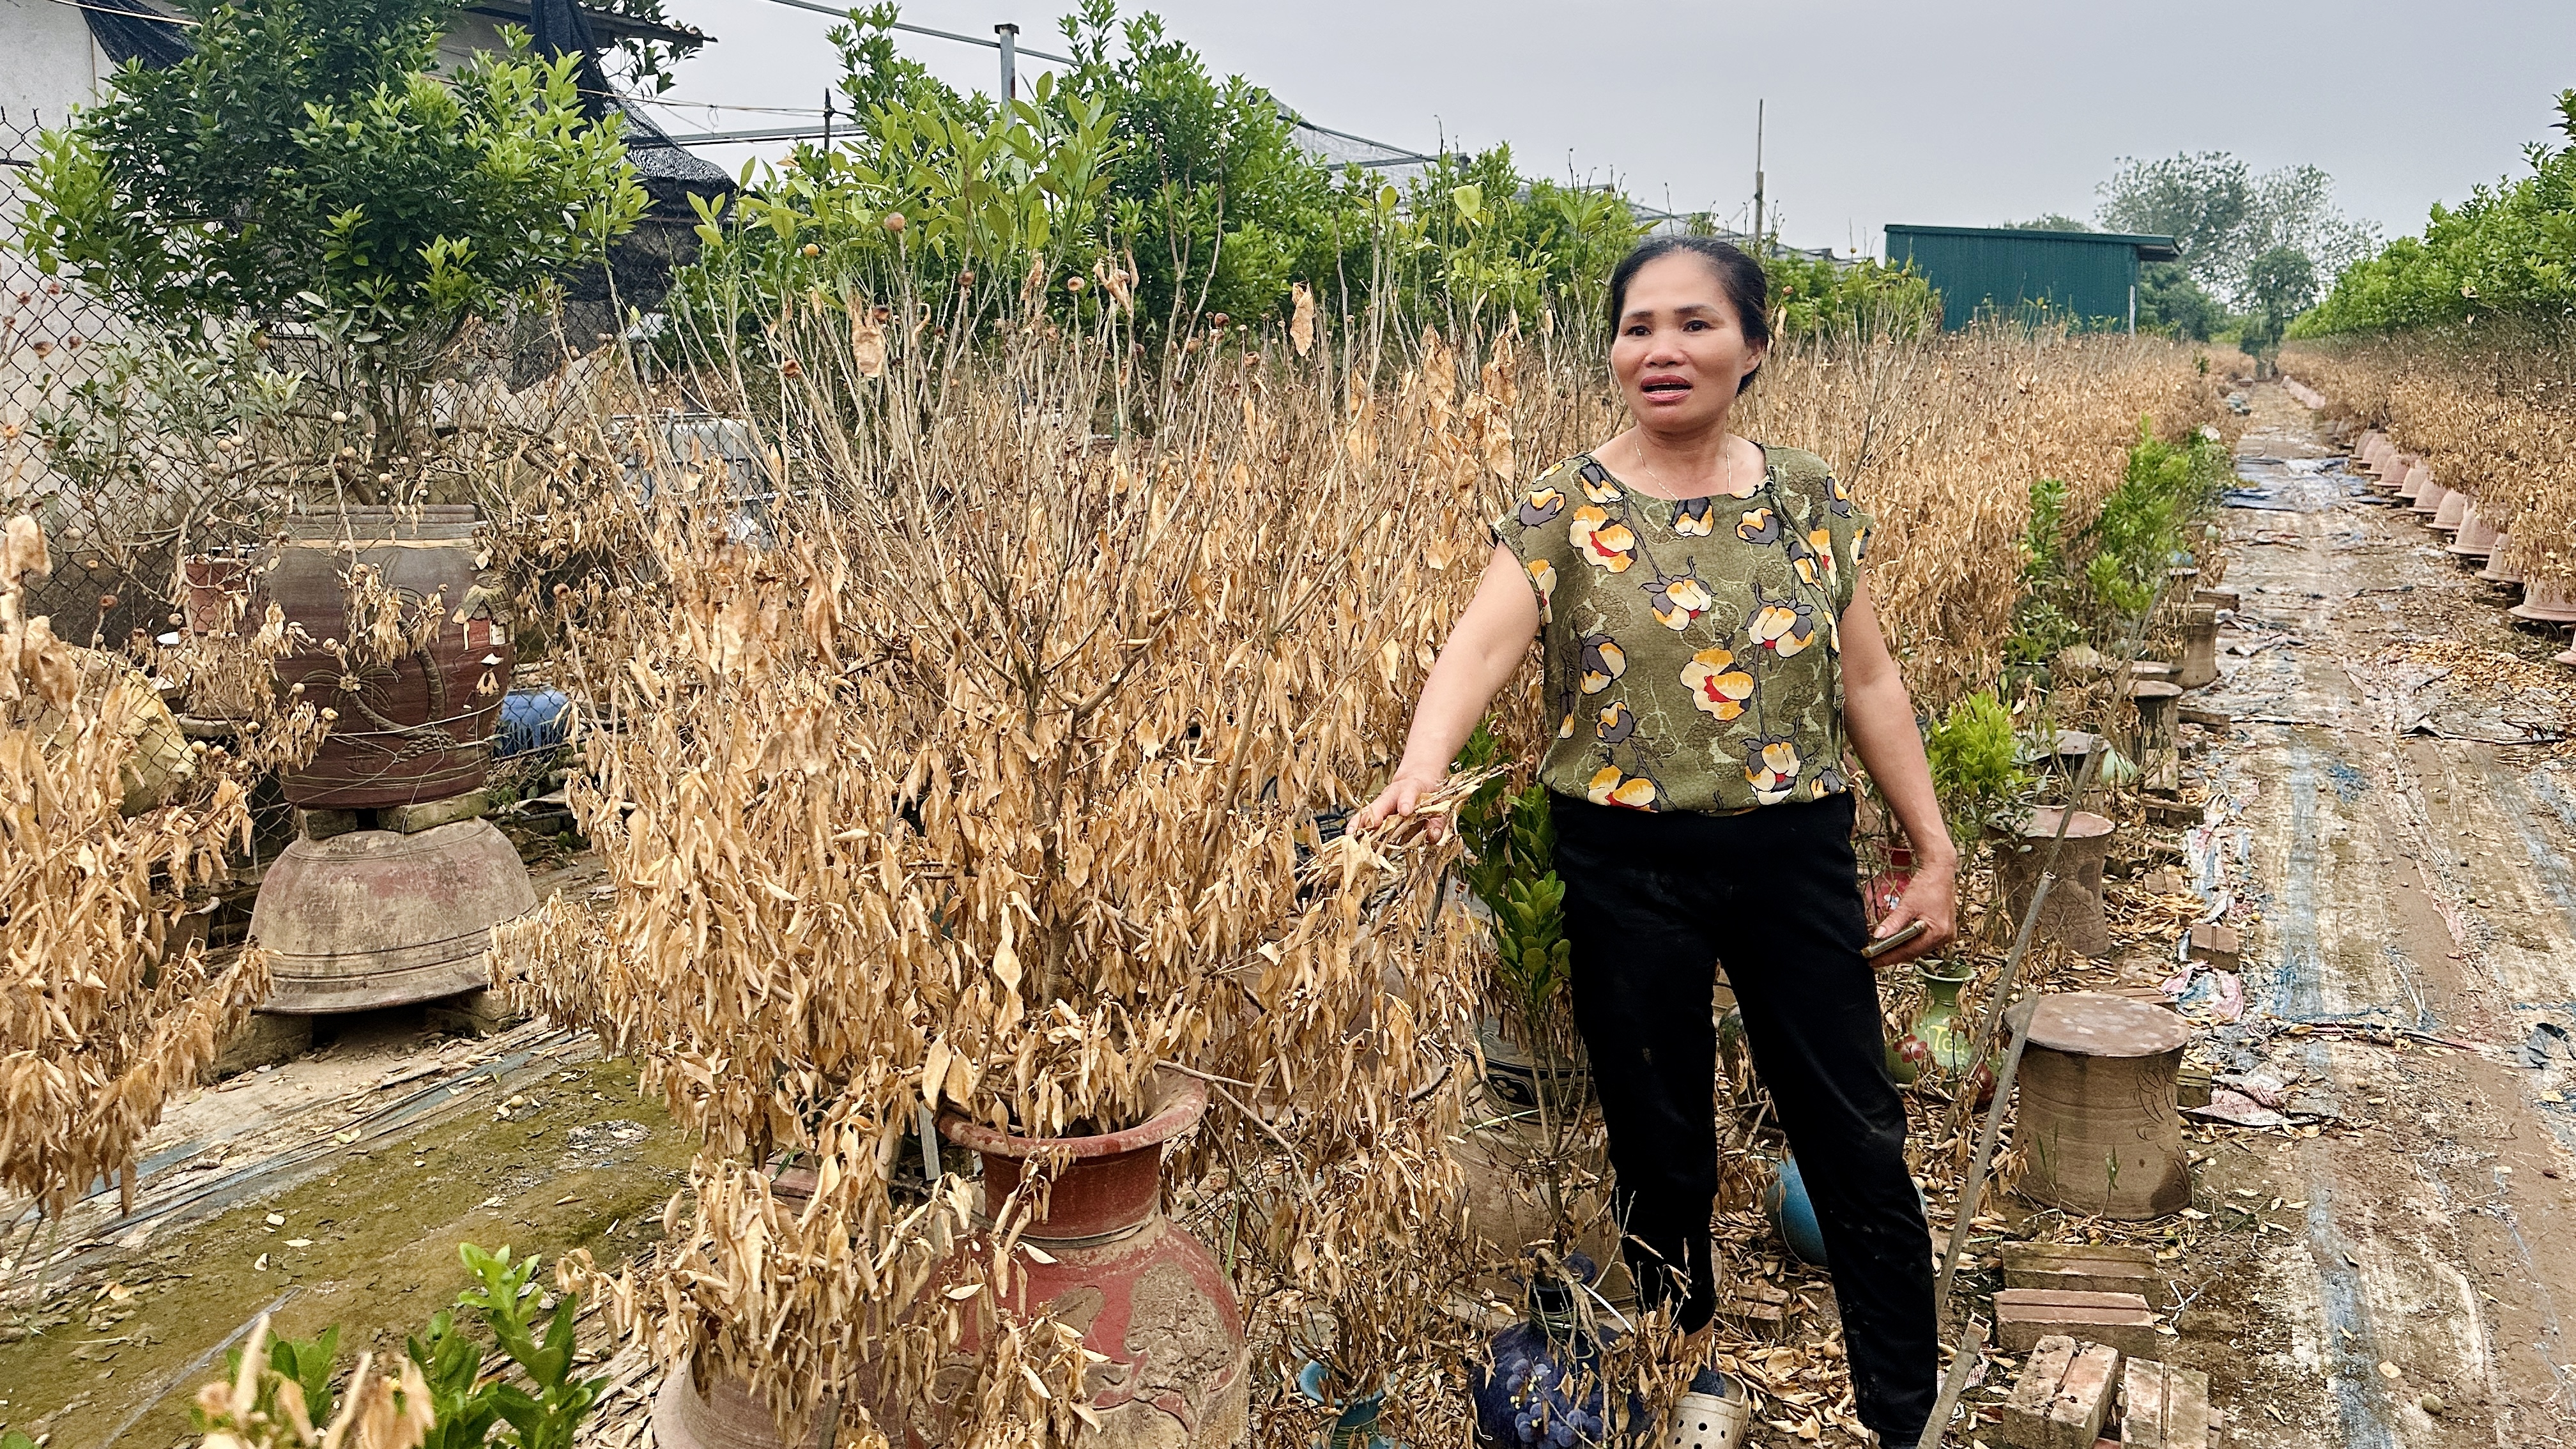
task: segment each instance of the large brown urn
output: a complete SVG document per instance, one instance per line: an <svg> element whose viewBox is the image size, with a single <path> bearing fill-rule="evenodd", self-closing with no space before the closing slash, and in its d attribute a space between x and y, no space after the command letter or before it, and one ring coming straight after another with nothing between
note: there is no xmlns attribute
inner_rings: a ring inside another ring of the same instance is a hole
<svg viewBox="0 0 2576 1449"><path fill-rule="evenodd" d="M282 1015L342 1012L437 999L488 985L487 946L491 927L536 908L537 900L525 867L508 839L486 820L470 819L410 834L370 829L293 842L268 869L253 907L251 935L270 955L272 994L261 1010Z"/></svg>
<svg viewBox="0 0 2576 1449"><path fill-rule="evenodd" d="M470 505L435 505L416 508L354 507L294 517L259 580L248 628L274 603L304 635L274 666L280 688L302 685L304 701L337 712L327 737L314 758L281 781L288 800L306 809L370 809L436 800L478 789L484 782L488 747L513 663L509 632L477 587L475 511ZM349 650L360 568L369 570L414 619L435 599L438 625L425 645L388 660L367 659ZM348 658L323 647L338 642Z"/></svg>

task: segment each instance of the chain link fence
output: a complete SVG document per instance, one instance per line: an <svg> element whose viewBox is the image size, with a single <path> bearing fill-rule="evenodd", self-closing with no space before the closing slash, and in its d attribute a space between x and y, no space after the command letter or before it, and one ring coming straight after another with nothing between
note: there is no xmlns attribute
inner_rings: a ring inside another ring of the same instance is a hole
<svg viewBox="0 0 2576 1449"><path fill-rule="evenodd" d="M18 249L29 172L42 128L34 116L0 113L0 513L33 512L46 530L55 570L31 590L30 613L50 615L56 635L77 643L123 644L135 629L153 635L168 629L189 499L169 476L172 465L155 437L117 437L112 409L104 416L93 404L100 392L118 386L115 346L129 331L112 310L64 280L44 276Z"/></svg>

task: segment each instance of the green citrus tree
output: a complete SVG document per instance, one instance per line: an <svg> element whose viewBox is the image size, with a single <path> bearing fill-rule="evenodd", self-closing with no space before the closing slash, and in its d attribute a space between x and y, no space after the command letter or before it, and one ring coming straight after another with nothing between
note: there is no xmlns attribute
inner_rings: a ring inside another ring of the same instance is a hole
<svg viewBox="0 0 2576 1449"><path fill-rule="evenodd" d="M625 158L615 119L592 123L581 108L572 59L537 60L516 32L506 53L480 56L450 75L435 74L435 44L458 0L263 0L256 4L177 0L190 20L191 56L165 71L128 66L113 77L107 96L42 141L17 245L47 274L66 273L136 322L182 341L214 335L210 323L247 322L304 348L311 366L357 406L376 453L403 452L425 432L427 388L469 321L541 297L564 270L595 260L640 217L648 201Z"/></svg>

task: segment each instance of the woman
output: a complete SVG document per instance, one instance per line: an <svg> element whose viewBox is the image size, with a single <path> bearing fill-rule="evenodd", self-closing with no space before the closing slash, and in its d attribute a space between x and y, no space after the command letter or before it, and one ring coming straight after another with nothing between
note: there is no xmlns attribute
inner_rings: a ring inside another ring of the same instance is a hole
<svg viewBox="0 0 2576 1449"><path fill-rule="evenodd" d="M1493 527L1498 543L1474 597L1427 678L1397 774L1356 823L1371 830L1431 792L1535 635L1542 644L1546 709L1557 727L1539 768L1552 800L1572 964L1572 996L1608 1131L1626 1256L1643 1295L1697 1335L1714 1315L1711 1222L1716 1182L1714 967L1724 962L1752 1053L1813 1197L1833 1273L1861 1419L1887 1444L1913 1444L1934 1405L1937 1345L1926 1223L1904 1159L1905 1113L1885 1067L1874 971L1940 948L1953 936L1955 853L1936 801L1911 708L1860 571L1870 520L1814 454L1756 444L1727 432L1731 408L1769 348L1764 272L1740 250L1706 238L1661 237L1640 245L1610 277L1611 365L1635 425L1595 449L1548 470ZM1917 873L1879 935L1921 922L1920 934L1869 962L1856 874L1845 747L1856 753L1913 845Z"/></svg>

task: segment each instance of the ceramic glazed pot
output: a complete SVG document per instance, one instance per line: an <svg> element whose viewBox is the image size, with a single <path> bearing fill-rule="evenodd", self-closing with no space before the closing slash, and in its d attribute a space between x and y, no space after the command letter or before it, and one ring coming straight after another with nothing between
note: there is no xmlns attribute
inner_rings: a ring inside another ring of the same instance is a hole
<svg viewBox="0 0 2576 1449"><path fill-rule="evenodd" d="M1392 1442L1376 1432L1386 1397L1384 1389L1339 1404L1327 1396L1327 1368L1322 1362L1310 1360L1301 1369L1295 1381L1302 1398L1335 1411L1335 1419L1328 1429L1324 1449L1393 1449Z"/></svg>
<svg viewBox="0 0 2576 1449"><path fill-rule="evenodd" d="M1814 1267L1830 1267L1813 1203L1795 1157L1764 1155L1756 1160L1767 1172L1761 1192L1761 1206L1771 1226L1795 1257ZM1920 1186L1915 1187L1919 1204L1926 1202Z"/></svg>
<svg viewBox="0 0 2576 1449"><path fill-rule="evenodd" d="M271 953L272 996L260 1009L285 1014L341 1012L442 998L488 985L486 950L490 927L536 908L535 892L517 851L498 829L478 817L411 834L366 830L292 842L268 869L255 899L250 930L254 940Z"/></svg>
<svg viewBox="0 0 2576 1449"><path fill-rule="evenodd" d="M1614 1416L1600 1365L1603 1347L1618 1340L1614 1328L1585 1329L1572 1301L1575 1285L1532 1275L1524 1321L1494 1335L1485 1350L1466 1364L1478 1444L1503 1449L1605 1449L1608 1445L1636 1443L1631 1426L1649 1422L1647 1403L1632 1388L1623 1415ZM1588 1282L1598 1276L1594 1261L1579 1252L1567 1255L1566 1270ZM1626 1425L1612 1426L1612 1417L1624 1417Z"/></svg>
<svg viewBox="0 0 2576 1449"><path fill-rule="evenodd" d="M474 508L452 504L404 510L362 507L292 518L251 605L256 617L272 602L309 638L278 659L273 671L280 690L302 685L304 701L338 712L324 743L308 764L281 776L286 798L305 809L372 809L440 799L478 789L485 782L486 748L510 675L513 653L509 634L477 588ZM351 576L364 565L410 609L438 599L439 625L427 646L387 662L349 666L322 645L351 637Z"/></svg>
<svg viewBox="0 0 2576 1449"><path fill-rule="evenodd" d="M1578 1114L1591 1098L1592 1086L1587 1064L1580 1060L1540 1062L1530 1049L1506 1039L1500 1018L1488 1017L1479 1019L1478 1043L1486 1064L1483 1085L1486 1097L1500 1111L1537 1116L1542 1091L1545 1095L1546 1108L1551 1117Z"/></svg>
<svg viewBox="0 0 2576 1449"><path fill-rule="evenodd" d="M1144 1123L1120 1131L1070 1139L1010 1136L949 1111L939 1118L942 1136L979 1154L983 1164L984 1211L991 1214L1020 1182L1031 1159L1042 1152L1065 1164L1053 1179L1047 1216L1028 1228L1020 1240L1045 1254L1016 1254L1007 1311L1030 1317L1045 1309L1083 1334L1086 1348L1105 1358L1091 1367L1087 1384L1100 1425L1085 1441L1102 1449L1219 1449L1244 1443L1248 1430L1250 1364L1240 1311L1213 1253L1160 1212L1162 1146L1195 1126L1208 1106L1207 1084L1175 1073L1160 1074ZM888 1407L878 1417L889 1429L902 1424L915 1445L945 1444L955 1394L966 1386L963 1368L939 1375L929 1403ZM969 1318L956 1351L966 1363L980 1352L983 1325ZM956 1259L990 1258L993 1245L979 1235L960 1244Z"/></svg>
<svg viewBox="0 0 2576 1449"><path fill-rule="evenodd" d="M1873 875L1863 889L1866 919L1873 926L1895 909L1914 877L1914 859L1909 846L1889 847L1887 867Z"/></svg>
<svg viewBox="0 0 2576 1449"><path fill-rule="evenodd" d="M2190 1204L2191 1185L2177 1105L2177 1074L2189 1029L2174 1011L2104 992L2055 993L2013 1006L2014 1025L2029 1021L2029 1039L2017 1078L2019 1109L2013 1141L2026 1163L2019 1190L2035 1200L2073 1212L2137 1221L2174 1213Z"/></svg>
<svg viewBox="0 0 2576 1449"><path fill-rule="evenodd" d="M1917 974L1922 993L1922 1005L1904 1033L1888 1049L1891 1073L1902 1085L1924 1080L1956 1092L1965 1089L1979 1105L1991 1099L1994 1081L1990 1068L1975 1063L1973 1081L1969 1077L1975 1054L1975 1025L1961 1014L1959 995L1971 976L1946 974L1941 963L1918 963Z"/></svg>

